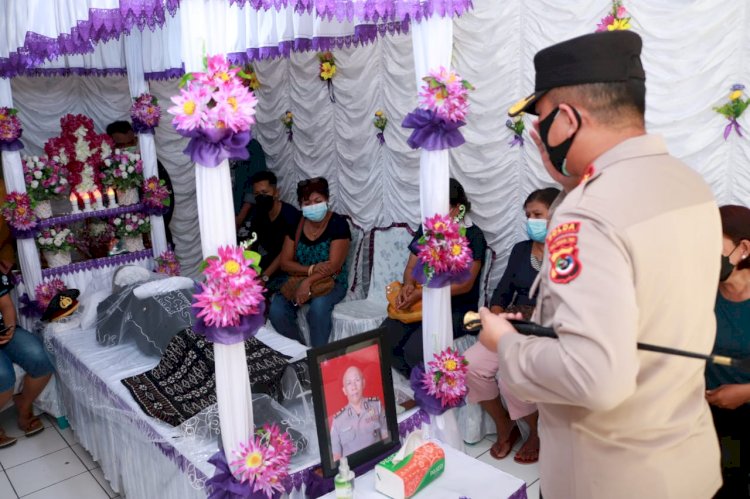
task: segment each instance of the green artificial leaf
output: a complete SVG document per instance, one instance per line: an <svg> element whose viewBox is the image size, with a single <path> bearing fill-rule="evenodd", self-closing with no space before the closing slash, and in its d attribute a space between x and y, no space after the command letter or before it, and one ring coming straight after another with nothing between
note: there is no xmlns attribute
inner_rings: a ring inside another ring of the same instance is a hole
<svg viewBox="0 0 750 499"><path fill-rule="evenodd" d="M465 236L466 234L466 227L461 227L460 226L459 233L461 236Z"/></svg>
<svg viewBox="0 0 750 499"><path fill-rule="evenodd" d="M426 237L423 235L418 241L419 244L422 245L426 244Z"/></svg>
<svg viewBox="0 0 750 499"><path fill-rule="evenodd" d="M182 76L178 83L178 88L183 88L188 82L193 80L194 78L193 74L191 73L186 73L186 74Z"/></svg>
<svg viewBox="0 0 750 499"><path fill-rule="evenodd" d="M469 80L463 80L462 83L463 87L468 90L475 90L475 88L472 84L467 81Z"/></svg>
<svg viewBox="0 0 750 499"><path fill-rule="evenodd" d="M18 110L14 108L10 108L8 109L8 113L10 116L14 116L18 114Z"/></svg>

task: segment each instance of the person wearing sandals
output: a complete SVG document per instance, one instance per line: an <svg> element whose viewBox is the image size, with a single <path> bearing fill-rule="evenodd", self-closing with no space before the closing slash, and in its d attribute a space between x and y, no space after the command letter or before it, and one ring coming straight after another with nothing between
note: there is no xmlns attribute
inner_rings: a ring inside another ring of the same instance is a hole
<svg viewBox="0 0 750 499"><path fill-rule="evenodd" d="M44 429L42 421L33 414L33 402L46 386L54 370L53 366L39 338L16 324L17 316L14 304L9 296L13 286L8 265L0 263L0 319L2 323L0 327L0 408L6 405L12 397L18 413L18 427L27 436L35 435ZM23 388L21 394L13 395L16 380L13 363L20 365L26 373L23 382ZM16 438L7 436L4 430L0 428L0 449L16 443Z"/></svg>
<svg viewBox="0 0 750 499"><path fill-rule="evenodd" d="M469 364L466 382L469 389L466 400L471 403L479 403L494 421L497 431L497 440L490 450L490 455L496 459L503 459L509 454L520 435L519 429L513 422L522 418L529 426L530 432L525 442L515 455L514 460L522 465L538 462L540 443L537 429L538 415L536 404L524 402L511 394L497 377L499 367L497 354L477 342L464 353ZM530 319L536 301L530 290L541 266L550 207L561 191L555 188L534 190L526 199L523 206L527 219L527 234L529 239L518 243L512 248L507 267L491 298L490 309L493 313L512 312L521 312L526 320ZM502 405L504 400L508 410Z"/></svg>

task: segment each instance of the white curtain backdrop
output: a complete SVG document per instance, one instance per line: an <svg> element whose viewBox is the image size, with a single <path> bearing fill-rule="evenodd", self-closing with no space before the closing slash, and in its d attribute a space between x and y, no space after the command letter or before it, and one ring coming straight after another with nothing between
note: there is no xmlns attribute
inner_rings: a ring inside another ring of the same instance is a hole
<svg viewBox="0 0 750 499"><path fill-rule="evenodd" d="M372 45L335 51L338 69L334 82L337 104L330 103L325 84L318 79L318 61L315 53L296 53L291 58L257 62L254 67L263 86L258 92L258 123L253 132L265 149L269 166L280 176L283 196L296 204L294 188L301 178L324 174L330 181L335 210L352 215L357 223L366 228L400 222L419 224L419 154L404 143L410 132L399 127L401 120L417 103L410 35L383 37ZM611 4L606 0L572 0L566 3L549 0L474 0L474 10L454 21L453 67L478 88L470 94L471 107L466 126L461 128L468 143L451 151L451 173L465 186L474 209L473 220L481 227L498 256L491 283L498 281L512 245L524 236L522 202L533 189L551 185L530 139L523 148L507 146L513 135L504 126L508 106L534 89L533 53L547 45L593 31ZM634 30L644 38L643 60L647 74L647 128L664 135L671 151L708 179L720 204L750 204L750 140L733 135L725 142L722 135L726 120L711 109L724 103L732 83L750 84L750 7L747 2L626 0ZM125 77L56 78L12 79L14 103L19 109L25 126L24 143L36 154L46 139L59 133L59 117L68 112L83 112L93 117L100 131L114 119L127 119L130 100ZM179 257L188 270L195 269L200 253L193 171L182 152L186 142L172 130L166 114L156 134L157 154L174 180L177 203L172 225ZM386 144L380 147L372 121L375 110L383 108L390 121L385 132ZM169 95L176 93L176 81L151 82L151 89L167 108ZM288 108L295 114L294 141L289 144L280 117ZM750 133L750 113L738 121Z"/></svg>

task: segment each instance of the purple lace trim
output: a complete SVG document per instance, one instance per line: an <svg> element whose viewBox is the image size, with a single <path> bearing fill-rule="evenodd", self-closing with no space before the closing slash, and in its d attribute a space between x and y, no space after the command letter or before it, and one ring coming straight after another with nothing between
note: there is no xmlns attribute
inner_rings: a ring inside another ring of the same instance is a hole
<svg viewBox="0 0 750 499"><path fill-rule="evenodd" d="M196 478L203 481L207 481L208 477L186 457L168 442L164 441L164 437L152 426L138 415L123 399L111 390L108 385L77 357L60 343L59 338L53 335L50 340L54 350L56 362L62 361L78 370L94 381L96 388L110 400L115 407L127 413L132 415L131 420L137 427L141 431L151 439L153 443L165 456L176 464L183 473L191 472L195 474Z"/></svg>
<svg viewBox="0 0 750 499"><path fill-rule="evenodd" d="M165 80L179 78L185 74L184 67L178 68L173 68L162 70L164 71L148 72L144 73L145 80Z"/></svg>
<svg viewBox="0 0 750 499"><path fill-rule="evenodd" d="M95 259L75 263L68 265L52 268L42 270L42 277L44 278L88 270L113 266L117 266L153 257L151 248L136 252L123 254Z"/></svg>
<svg viewBox="0 0 750 499"><path fill-rule="evenodd" d="M380 24L364 24L355 26L353 34L348 36L330 37L298 38L293 40L280 42L277 46L254 48L249 48L244 52L231 53L226 56L233 64L242 64L256 60L269 59L280 57L289 57L291 52L316 51L327 51L339 48L352 46L365 45L387 34L409 33L409 19L401 21L391 22Z"/></svg>
<svg viewBox="0 0 750 499"><path fill-rule="evenodd" d="M348 0L228 0L230 4L238 4L241 8L249 7L255 10L278 10L283 7L294 6L296 12L314 13L317 17L342 21L362 20L374 22L385 20L401 20L410 19L418 21L437 15L444 17L458 16L469 10L472 6L471 0L360 0L356 1Z"/></svg>
<svg viewBox="0 0 750 499"><path fill-rule="evenodd" d="M122 76L126 75L126 69L122 68L107 68L103 69L95 68L30 68L20 71L19 75L31 77L65 77L73 75L86 76L106 77L113 76Z"/></svg>
<svg viewBox="0 0 750 499"><path fill-rule="evenodd" d="M139 212L143 211L145 207L141 202L133 205L121 206L115 208L85 212L54 217L48 219L40 220L38 227L40 229L50 227L56 225L66 225L81 220L94 217L109 217L132 212Z"/></svg>
<svg viewBox="0 0 750 499"><path fill-rule="evenodd" d="M55 39L32 32L26 32L24 45L4 58L0 58L0 77L12 77L21 74L24 70L40 65L46 60L51 60L63 55L91 53L94 44L118 38L124 33L128 34L134 26L141 30L147 27L152 30L164 24L167 12L174 17L181 0L120 0L118 9L89 9L87 20L79 20L69 33L61 33Z"/></svg>

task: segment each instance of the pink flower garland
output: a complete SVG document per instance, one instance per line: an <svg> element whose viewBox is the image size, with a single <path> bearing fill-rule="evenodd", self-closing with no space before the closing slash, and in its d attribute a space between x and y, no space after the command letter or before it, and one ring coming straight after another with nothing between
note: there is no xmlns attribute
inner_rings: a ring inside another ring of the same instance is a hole
<svg viewBox="0 0 750 499"><path fill-rule="evenodd" d="M33 211L33 202L27 193L11 192L6 197L6 202L3 204L2 211L3 216L10 226L17 231L29 231L37 227L38 224L36 215Z"/></svg>
<svg viewBox="0 0 750 499"><path fill-rule="evenodd" d="M214 327L239 326L242 316L249 316L258 314L261 306L264 302L263 287L253 266L253 260L246 257L244 251L241 247L235 247L225 246L218 249L219 256L206 259L206 267L203 271L207 278L206 283L201 283L201 292L194 295L194 306L200 310L197 314L197 318L202 318L207 326Z"/></svg>
<svg viewBox="0 0 750 499"><path fill-rule="evenodd" d="M241 482L249 482L254 493L263 491L270 499L276 491L281 493L285 491L282 481L288 474L288 468L294 448L290 438L286 433L282 433L276 424L264 425L262 429L257 430L255 436L251 437L247 443L240 443L240 451L235 451L237 458L230 463L234 473L239 476Z"/></svg>
<svg viewBox="0 0 750 499"><path fill-rule="evenodd" d="M170 193L166 185L165 181L154 176L144 180L142 187L142 201L150 214L160 215L166 212L171 203L170 197Z"/></svg>
<svg viewBox="0 0 750 499"><path fill-rule="evenodd" d="M424 234L418 242L418 258L424 267L424 274L427 278L427 282L435 276L443 273L458 274L468 269L472 262L473 256L464 229L448 215L435 215L425 221Z"/></svg>
<svg viewBox="0 0 750 499"><path fill-rule="evenodd" d="M60 278L55 278L53 279L43 281L36 286L35 290L36 300L39 306L42 310L46 309L50 302L58 293L67 289L65 284Z"/></svg>
<svg viewBox="0 0 750 499"><path fill-rule="evenodd" d="M158 103L158 99L154 96L148 93L144 93L135 98L130 112L133 128L136 133L154 133L154 129L158 127L161 115L161 109Z"/></svg>
<svg viewBox="0 0 750 499"><path fill-rule="evenodd" d="M438 70L431 70L429 75L422 79L427 83L422 86L419 95L419 104L423 109L432 110L440 117L446 120L454 122L464 121L468 110L468 91L475 89L468 81L463 79L455 72L441 66Z"/></svg>
<svg viewBox="0 0 750 499"><path fill-rule="evenodd" d="M20 140L23 130L21 122L17 115L17 109L5 107L0 107L0 151L16 151L22 149L23 145Z"/></svg>
<svg viewBox="0 0 750 499"><path fill-rule="evenodd" d="M429 395L433 396L439 400L443 408L460 407L467 393L466 379L468 362L458 351L449 347L436 355L432 361L428 362L426 370L422 376L422 384Z"/></svg>

